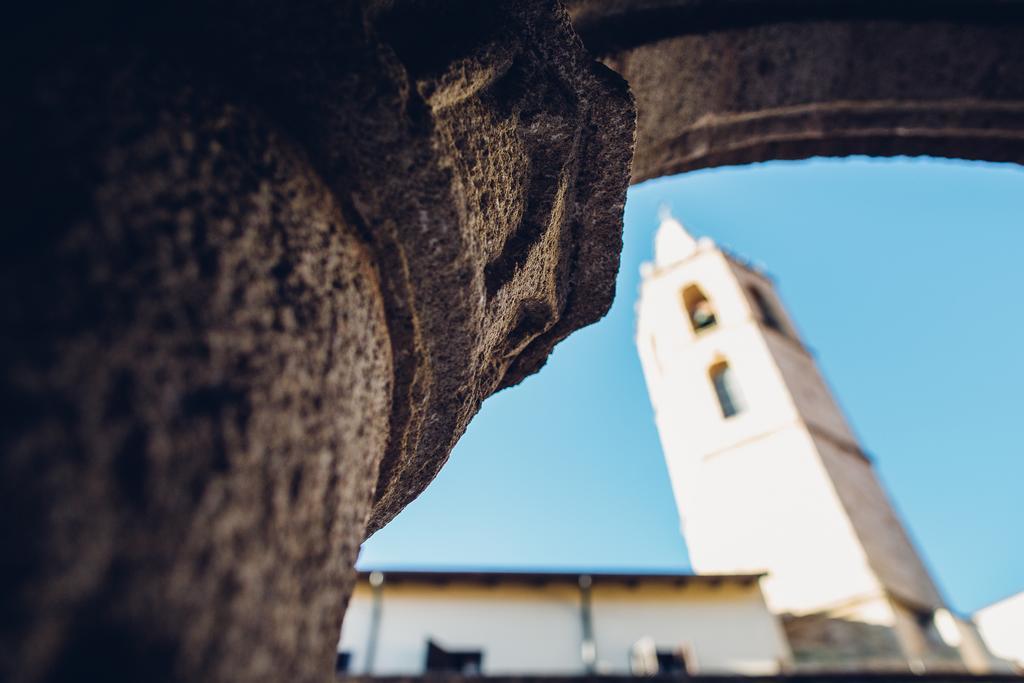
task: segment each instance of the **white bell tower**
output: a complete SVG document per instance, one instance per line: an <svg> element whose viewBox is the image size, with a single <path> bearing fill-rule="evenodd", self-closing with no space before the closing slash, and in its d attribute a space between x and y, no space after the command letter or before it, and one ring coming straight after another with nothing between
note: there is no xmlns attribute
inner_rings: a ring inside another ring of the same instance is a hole
<svg viewBox="0 0 1024 683"><path fill-rule="evenodd" d="M951 616L858 442L782 304L769 277L703 238L695 240L678 221L665 213L656 238L655 263L644 265L638 312L637 343L692 564L698 573L768 571L763 585L770 609L781 615L799 665L806 668L957 669L964 666L953 635L941 622Z"/></svg>

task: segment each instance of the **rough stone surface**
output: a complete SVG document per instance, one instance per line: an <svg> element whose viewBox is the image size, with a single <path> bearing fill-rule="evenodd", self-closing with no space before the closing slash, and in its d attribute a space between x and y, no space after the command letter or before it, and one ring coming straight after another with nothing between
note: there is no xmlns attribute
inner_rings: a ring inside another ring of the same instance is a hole
<svg viewBox="0 0 1024 683"><path fill-rule="evenodd" d="M106 90L50 81L41 87L40 100L58 92L63 107L80 113L74 137L60 138L65 122L37 110L43 135L30 140L37 162L64 176L38 195L27 222L5 232L2 275L3 439L0 534L4 541L1 668L3 680L200 680L271 679L288 670L300 681L320 675L332 659L347 583L370 509L370 494L385 443L391 384L391 354L378 276L368 252L301 151L252 112L218 101L172 71L112 66ZM106 67L99 59L67 73ZM89 110L93 98L103 102L102 115Z"/></svg>
<svg viewBox="0 0 1024 683"><path fill-rule="evenodd" d="M552 1L400 0L231 0L137 3L103 1L22 6L6 16L0 46L10 71L1 116L8 200L0 253L0 499L6 503L0 527L0 679L17 681L107 680L306 681L327 676L359 541L392 517L432 479L484 398L540 369L555 342L604 314L612 299L635 120L626 81L588 55L583 44L629 80L638 97L639 125L633 181L705 166L822 154L930 154L1024 161L1023 3L1015 0L835 0L571 0L569 14Z"/></svg>
<svg viewBox="0 0 1024 683"><path fill-rule="evenodd" d="M923 154L995 161L1024 162L1024 3L1014 0L832 0L568 0L574 23L587 46L627 79L636 98L640 118L632 182L707 167L780 159L866 154L882 156Z"/></svg>
<svg viewBox="0 0 1024 683"><path fill-rule="evenodd" d="M0 609L0 679L16 681L119 680L319 680L329 672L358 544L428 484L486 395L538 369L558 339L601 316L611 302L635 121L624 81L586 56L562 9L550 2L361 3L327 1L64 6L19 18L4 47L23 61L2 126L8 157L12 211L3 231L0 471L2 567Z"/></svg>
<svg viewBox="0 0 1024 683"><path fill-rule="evenodd" d="M555 344L575 329L598 320L611 305L621 243L621 223L635 121L632 102L622 79L589 59L572 33L563 11L545 3L467 3L413 5L377 20L410 77L409 89L390 114L410 112L398 167L413 169L412 175L395 184L392 163L367 170L357 189L347 189L355 211L370 229L382 258L396 360L396 385L389 446L383 462L370 532L382 526L432 480L484 399L498 389L514 384L541 367ZM439 40L445 44L445 54L436 54Z"/></svg>
<svg viewBox="0 0 1024 683"><path fill-rule="evenodd" d="M870 667L872 671L906 669L906 660L894 630L881 625L846 619L823 613L814 613L803 615L783 615L782 623L787 639L793 651L793 657L802 670L864 670Z"/></svg>

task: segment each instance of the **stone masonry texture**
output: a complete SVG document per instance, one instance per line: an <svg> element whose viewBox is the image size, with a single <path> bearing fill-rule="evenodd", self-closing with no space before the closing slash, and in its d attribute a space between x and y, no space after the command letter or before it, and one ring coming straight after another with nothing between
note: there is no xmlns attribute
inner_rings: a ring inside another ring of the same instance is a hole
<svg viewBox="0 0 1024 683"><path fill-rule="evenodd" d="M0 115L6 203L0 257L0 679L11 681L326 681L360 543L415 498L434 477L485 397L540 370L555 343L605 314L613 297L628 182L714 165L826 154L926 154L1020 162L1024 157L1024 4L1015 0L849 1L775 0L521 0L226 0L134 3L102 0L92 3L22 3L8 12L0 32L8 76Z"/></svg>

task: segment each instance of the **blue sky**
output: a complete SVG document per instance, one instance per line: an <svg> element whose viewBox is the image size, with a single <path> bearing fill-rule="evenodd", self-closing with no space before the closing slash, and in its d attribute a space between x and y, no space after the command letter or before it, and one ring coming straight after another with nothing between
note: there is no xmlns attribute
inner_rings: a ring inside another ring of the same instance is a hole
<svg viewBox="0 0 1024 683"><path fill-rule="evenodd" d="M658 206L665 202L695 235L706 235L750 260L764 264L777 280L782 296L888 488L940 586L955 609L968 612L1024 588L1024 251L1024 169L1009 165L933 160L852 159L773 163L696 172L631 188L625 214L625 246L614 305L605 319L562 342L540 374L487 400L441 473L422 496L363 546L360 567L464 567L608 569L686 569L688 562L633 338L639 263L651 259Z"/></svg>

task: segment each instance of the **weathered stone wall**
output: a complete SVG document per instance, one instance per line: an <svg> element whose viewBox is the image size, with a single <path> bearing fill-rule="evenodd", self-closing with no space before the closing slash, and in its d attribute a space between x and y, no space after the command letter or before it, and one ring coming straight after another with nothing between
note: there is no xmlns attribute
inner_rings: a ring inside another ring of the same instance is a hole
<svg viewBox="0 0 1024 683"><path fill-rule="evenodd" d="M370 491L386 441L392 382L392 356L378 271L366 246L302 151L257 111L225 100L180 71L107 62L100 56L68 69L68 84L50 84L63 109L56 116L77 115L75 135L61 140L63 121L49 121L42 106L38 113L47 136L32 137L30 150L60 178L37 195L16 198L38 202L6 228L1 285L4 321L2 532L4 547L0 676L6 680L183 680L275 677L285 669L301 680L317 676L329 661L353 562L370 512ZM87 80L81 71L108 67L114 75L107 84Z"/></svg>
<svg viewBox="0 0 1024 683"><path fill-rule="evenodd" d="M1002 160L1021 160L1021 2L910 2L898 15L886 3L581 1L571 6L582 41L554 1L337 0L128 3L109 1L20 6L6 15L0 43L10 75L0 122L5 151L7 204L0 253L0 492L6 505L0 528L0 676L6 680L312 680L327 671L358 543L424 489L485 397L539 369L555 342L602 315L611 302L634 132L634 108L623 79L587 54L583 42L634 83L640 118L635 180L706 165L821 154L925 152Z"/></svg>
<svg viewBox="0 0 1024 683"><path fill-rule="evenodd" d="M874 670L909 671L904 653L894 630L887 625L870 623L858 620L846 619L823 613L796 616L786 615L782 620L787 639L792 647L795 662L802 672L818 669L829 671L856 671L870 668Z"/></svg>
<svg viewBox="0 0 1024 683"><path fill-rule="evenodd" d="M0 678L7 680L314 680L329 671L357 550L365 535L391 518L431 480L484 397L540 368L554 342L603 314L611 302L635 122L624 81L585 54L560 7L551 2L267 2L61 4L17 16L5 45L19 69L2 123L12 191L2 253L2 397L3 598L0 602Z"/></svg>
<svg viewBox="0 0 1024 683"><path fill-rule="evenodd" d="M929 155L1014 162L1024 161L1024 3L989 0L825 0L567 0L575 25L588 48L627 79L637 100L639 123L632 182L712 166L825 155Z"/></svg>

